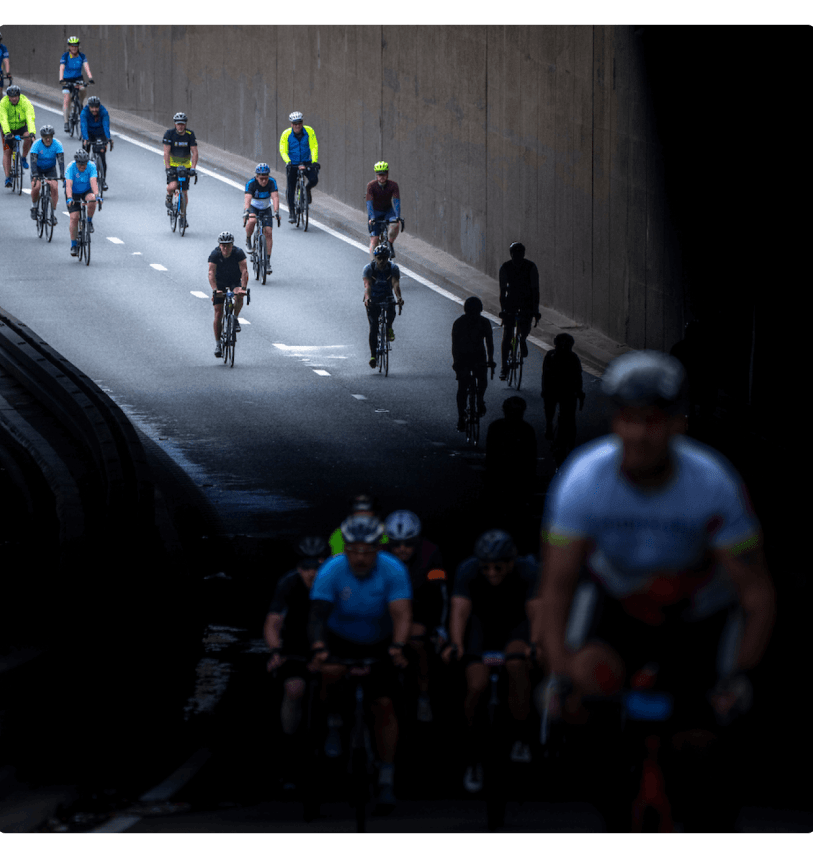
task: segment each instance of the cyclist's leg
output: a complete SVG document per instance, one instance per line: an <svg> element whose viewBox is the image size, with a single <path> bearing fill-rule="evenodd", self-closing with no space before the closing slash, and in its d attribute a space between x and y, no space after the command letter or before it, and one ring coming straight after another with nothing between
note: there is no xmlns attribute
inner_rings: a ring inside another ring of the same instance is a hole
<svg viewBox="0 0 813 858"><path fill-rule="evenodd" d="M289 212L289 222L295 222L295 190L298 177L298 167L291 162L287 165L286 172L287 185L286 192L286 196Z"/></svg>
<svg viewBox="0 0 813 858"><path fill-rule="evenodd" d="M475 371L477 383L477 403L479 415L484 416L486 412L486 408L484 398L488 383L487 379L488 375L488 367L477 367Z"/></svg>
<svg viewBox="0 0 813 858"><path fill-rule="evenodd" d="M223 304L225 297L225 293L213 293L214 318L213 327L215 340L219 345L221 334L223 315Z"/></svg>
<svg viewBox="0 0 813 858"><path fill-rule="evenodd" d="M501 345L501 364L500 379L504 380L508 374L508 366L511 349L511 343L513 332L513 327L507 318L503 322L503 331Z"/></svg>
<svg viewBox="0 0 813 858"><path fill-rule="evenodd" d="M22 148L22 152L23 158L27 159L27 157L34 142L34 138L33 138L26 134L23 138Z"/></svg>
<svg viewBox="0 0 813 858"><path fill-rule="evenodd" d="M32 207L36 208L37 204L39 200L41 188L41 181L32 177L31 182L31 201Z"/></svg>
<svg viewBox="0 0 813 858"><path fill-rule="evenodd" d="M396 314L395 304L387 304L387 321L388 333L390 333L392 339L394 339L393 327Z"/></svg>
<svg viewBox="0 0 813 858"><path fill-rule="evenodd" d="M457 379L457 387L456 402L458 414L458 428L462 427L465 421L465 414L468 388L470 373L468 369L464 368L458 370Z"/></svg>
<svg viewBox="0 0 813 858"><path fill-rule="evenodd" d="M3 139L3 167L6 178L10 177L11 165L11 147Z"/></svg>
<svg viewBox="0 0 813 858"><path fill-rule="evenodd" d="M400 231L400 222L396 220L388 224L388 239L392 245L395 241ZM393 210L389 215L393 218L397 217L396 216Z"/></svg>
<svg viewBox="0 0 813 858"><path fill-rule="evenodd" d="M368 318L369 331L368 340L370 351L371 359L376 358L377 348L378 318L379 314L379 309L377 304L371 301L366 310Z"/></svg>
<svg viewBox="0 0 813 858"><path fill-rule="evenodd" d="M518 324L520 339L521 353L523 358L528 357L528 349L526 339L529 336L531 328L531 318L522 317L518 320Z"/></svg>
<svg viewBox="0 0 813 858"><path fill-rule="evenodd" d="M69 120L70 107L71 103L71 91L68 89L63 89L63 121L66 126Z"/></svg>
<svg viewBox="0 0 813 858"><path fill-rule="evenodd" d="M254 212L250 209L248 217L246 221L245 229L246 239L246 243L249 248L256 251L256 247L254 248L251 247L252 236L255 228L256 216Z"/></svg>

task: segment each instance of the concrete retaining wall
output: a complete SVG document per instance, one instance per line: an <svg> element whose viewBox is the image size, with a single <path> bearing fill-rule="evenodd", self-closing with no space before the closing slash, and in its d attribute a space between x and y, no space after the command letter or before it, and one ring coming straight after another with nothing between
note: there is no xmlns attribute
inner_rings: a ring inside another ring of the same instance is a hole
<svg viewBox="0 0 813 858"><path fill-rule="evenodd" d="M664 189L662 152L655 131L639 39L631 27L549 26L521 27L332 26L328 27L131 26L10 26L3 28L14 74L55 85L65 37L79 34L103 103L170 126L174 111L184 110L200 140L281 169L277 144L291 110L300 109L319 137L320 190L358 209L360 222L364 219L363 195L375 161L385 157L400 188L407 230L494 278L512 240L522 240L540 269L542 303L633 347L668 348L682 335L684 276Z"/></svg>

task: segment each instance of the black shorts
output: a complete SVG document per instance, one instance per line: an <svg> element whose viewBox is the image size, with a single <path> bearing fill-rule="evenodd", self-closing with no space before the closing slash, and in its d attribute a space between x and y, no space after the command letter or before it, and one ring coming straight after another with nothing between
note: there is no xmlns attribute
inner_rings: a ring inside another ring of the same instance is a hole
<svg viewBox="0 0 813 858"><path fill-rule="evenodd" d="M275 219L273 208L270 207L266 209L257 209L250 205L249 210L249 215L254 215L260 222L263 227L272 227Z"/></svg>
<svg viewBox="0 0 813 858"><path fill-rule="evenodd" d="M284 662L276 671L276 677L278 681L283 682L293 678L300 678L306 681L313 675L307 668L307 663L299 659L288 658ZM284 659L286 655L284 652L280 654Z"/></svg>
<svg viewBox="0 0 813 858"><path fill-rule="evenodd" d="M213 294L212 303L216 306L224 304L227 289L233 291L241 287L239 283L226 287L222 287L218 286L218 291L214 291Z"/></svg>
<svg viewBox="0 0 813 858"><path fill-rule="evenodd" d="M519 640L528 643L530 639L529 628L527 617L518 623L502 622L489 622L487 627L479 617L472 613L470 617L466 633L463 660L464 665L481 661L484 652L503 652L508 643Z"/></svg>
<svg viewBox="0 0 813 858"><path fill-rule="evenodd" d="M68 201L67 206L69 212L76 212L80 211L81 203L89 193L92 195L92 191L88 191L83 194L73 194L70 200Z"/></svg>
<svg viewBox="0 0 813 858"><path fill-rule="evenodd" d="M44 170L39 169L40 176L46 180L56 180L58 177L56 165L52 167ZM32 176L32 181L36 180L39 177Z"/></svg>
<svg viewBox="0 0 813 858"><path fill-rule="evenodd" d="M371 644L354 642L341 637L327 629L325 642L329 652L329 657L341 659L363 659L372 658L381 659L380 663L372 665L368 679L369 687L369 699L374 700L382 698L394 699L397 695L400 685L397 671L389 654L390 640Z"/></svg>
<svg viewBox="0 0 813 858"><path fill-rule="evenodd" d="M616 651L624 663L628 682L634 673L649 663L658 664L657 688L671 693L675 701L674 718L687 727L704 727L712 730L715 725L714 713L708 701L708 695L717 682L717 659L723 633L732 617L733 609L727 608L700 620L688 621L683 617L688 604L681 603L664 608L664 621L658 625L650 625L629 615L618 601L593 584L596 596L587 623L584 643L601 642Z"/></svg>

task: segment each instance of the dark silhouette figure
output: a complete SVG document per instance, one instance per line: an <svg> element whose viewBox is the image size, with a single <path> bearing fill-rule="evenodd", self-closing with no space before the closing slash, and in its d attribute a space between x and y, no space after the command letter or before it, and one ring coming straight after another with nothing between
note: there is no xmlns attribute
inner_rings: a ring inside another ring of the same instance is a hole
<svg viewBox="0 0 813 858"><path fill-rule="evenodd" d="M541 316L539 312L539 278L537 266L529 260L525 259L525 246L519 242L513 242L509 249L511 259L503 264L499 270L500 304L501 309L500 316L504 326L501 348L501 364L500 379L504 381L508 374L507 364L510 352L514 317L518 314L521 354L526 358L528 354L526 339L530 332L532 318L536 327Z"/></svg>
<svg viewBox="0 0 813 858"><path fill-rule="evenodd" d="M583 406L585 395L582 383L582 369L580 359L573 351L575 340L569 333L559 333L554 340L554 349L547 352L543 361L541 394L544 404L546 423L545 439L554 441L553 452L558 466L575 446L576 436L576 403L578 399L580 411ZM558 404L559 411L558 430L554 438L554 416Z"/></svg>
<svg viewBox="0 0 813 858"><path fill-rule="evenodd" d="M465 414L466 400L470 374L474 373L477 379L477 404L480 417L486 413L484 395L487 388L487 370L494 367L493 356L493 337L490 323L481 315L483 308L482 300L475 296L471 296L464 302L464 314L456 319L452 328L452 350L453 368L456 374L457 386L456 402L458 414L457 431L465 431Z"/></svg>
<svg viewBox="0 0 813 858"><path fill-rule="evenodd" d="M688 434L696 438L701 438L707 434L713 415L717 397L718 379L718 363L713 348L706 335L702 323L697 320L691 320L685 325L684 338L671 348L670 354L680 360L686 372L688 387Z"/></svg>
<svg viewBox="0 0 813 858"><path fill-rule="evenodd" d="M486 439L486 483L488 498L500 520L505 524L509 523L516 528L516 517L524 512L533 497L536 481L537 443L535 429L523 419L527 404L521 396L511 396L504 401L502 407L505 416L494 421L489 426Z"/></svg>

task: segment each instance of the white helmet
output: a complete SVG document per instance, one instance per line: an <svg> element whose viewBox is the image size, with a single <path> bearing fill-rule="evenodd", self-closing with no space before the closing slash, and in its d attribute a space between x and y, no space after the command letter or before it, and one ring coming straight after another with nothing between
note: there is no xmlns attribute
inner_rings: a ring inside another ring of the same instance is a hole
<svg viewBox="0 0 813 858"><path fill-rule="evenodd" d="M420 536L421 530L421 524L420 520L416 514L407 510L398 510L389 515L385 521L385 530L387 535L391 540L400 541L405 541L415 539Z"/></svg>
<svg viewBox="0 0 813 858"><path fill-rule="evenodd" d="M293 123L298 122L303 120L303 114L298 111L293 111L289 116L289 121Z"/></svg>

